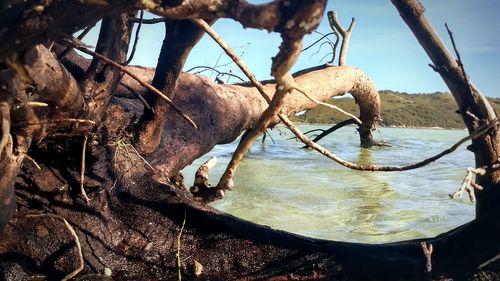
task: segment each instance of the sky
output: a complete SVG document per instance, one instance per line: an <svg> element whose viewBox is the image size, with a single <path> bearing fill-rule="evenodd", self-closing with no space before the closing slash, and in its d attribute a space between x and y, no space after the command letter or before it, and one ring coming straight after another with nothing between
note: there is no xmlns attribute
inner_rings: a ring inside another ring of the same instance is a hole
<svg viewBox="0 0 500 281"><path fill-rule="evenodd" d="M431 62L390 1L372 0L355 1L349 0L328 1L327 9L336 11L342 24L347 28L353 16L357 21L352 35L346 64L359 68L368 74L380 90L385 89L410 93L428 93L448 90L438 74L427 65ZM427 17L451 50L452 46L444 26L447 22L453 33L465 68L473 83L487 96L500 98L500 18L497 14L500 10L500 0L420 0L426 8ZM259 79L270 79L271 58L279 51L280 39L278 34L260 30L244 29L237 21L223 19L216 22L213 27L222 37L241 57ZM184 69L185 71L197 66L218 66L219 70L239 74L238 69L209 36L205 35L198 45L192 50ZM132 64L155 67L164 34L164 24L154 25L143 25L140 35L140 40ZM291 72L324 63L331 58L325 56L332 50L326 45L316 46L303 53ZM325 15L317 31L323 33L331 32ZM312 33L305 38L304 47L320 38L320 34ZM97 27L87 41L90 45L98 32ZM214 79L215 75L207 71L202 73ZM256 0L251 3L264 3L269 1Z"/></svg>

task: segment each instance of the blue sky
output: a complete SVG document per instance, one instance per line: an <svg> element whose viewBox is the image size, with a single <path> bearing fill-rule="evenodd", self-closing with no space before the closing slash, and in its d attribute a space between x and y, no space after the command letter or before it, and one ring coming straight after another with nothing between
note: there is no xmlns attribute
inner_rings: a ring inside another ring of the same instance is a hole
<svg viewBox="0 0 500 281"><path fill-rule="evenodd" d="M387 89L411 93L424 93L448 90L441 79L428 65L430 61L389 0L367 0L361 1L338 0L329 2L327 9L336 11L343 25L348 27L351 17L355 17L357 22L352 35L347 61L348 65L357 67L368 73L379 89ZM467 71L475 85L487 96L500 97L500 18L497 14L500 10L500 0L420 0L426 8L426 14L441 36L451 50L451 44L444 26L445 21L452 30ZM239 23L231 20L219 20L213 27L237 52L259 79L269 79L271 57L277 53L280 40L279 35L259 30L243 29ZM132 64L155 66L164 33L164 24L142 26L138 48ZM186 64L185 70L201 65L212 66L229 63L230 59L222 54L222 50L208 36L204 36L200 43L194 48ZM330 58L322 60L329 51L326 45L316 54L319 48L315 47L303 53L293 70L298 70L326 62ZM325 16L318 30L324 33L331 32ZM238 69L233 63L219 69L238 73ZM320 37L318 34L311 34L305 39L304 46ZM268 1L249 1L256 3L263 3ZM205 72L204 75L210 76L210 72ZM89 36L95 38L96 29L94 35Z"/></svg>

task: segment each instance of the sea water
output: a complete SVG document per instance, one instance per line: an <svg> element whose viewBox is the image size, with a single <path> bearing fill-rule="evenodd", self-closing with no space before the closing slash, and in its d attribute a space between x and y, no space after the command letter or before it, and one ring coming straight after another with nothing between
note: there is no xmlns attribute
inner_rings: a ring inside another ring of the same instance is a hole
<svg viewBox="0 0 500 281"><path fill-rule="evenodd" d="M302 149L302 146L284 126L270 131L263 144L259 138L239 166L234 178L234 187L222 200L212 203L213 207L241 218L279 229L311 237L354 242L378 243L434 236L474 219L474 205L467 198L451 200L449 195L460 187L467 168L474 165L473 154L465 149L467 143L450 154L422 168L404 172L368 172L351 170L341 166L310 149ZM374 147L370 149L359 148L359 137L354 127L346 127L321 140L320 144L342 158L353 162L386 165L405 165L417 162L437 154L450 146L466 135L466 131L452 130L393 128L382 128L374 132L374 138L390 143L394 147ZM216 185L238 142L218 146L183 170L187 186L192 185L195 171L204 161L213 156L218 157L218 164L210 173L210 183ZM313 129L328 129L323 125L300 125L303 132Z"/></svg>

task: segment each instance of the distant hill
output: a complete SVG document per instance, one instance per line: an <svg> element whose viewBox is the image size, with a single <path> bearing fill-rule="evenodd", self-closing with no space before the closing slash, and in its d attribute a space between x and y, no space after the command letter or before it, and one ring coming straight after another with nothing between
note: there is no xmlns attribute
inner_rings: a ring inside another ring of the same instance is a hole
<svg viewBox="0 0 500 281"><path fill-rule="evenodd" d="M384 90L379 92L382 106L381 116L383 120L380 125L385 126L428 127L457 128L466 128L460 117L456 112L457 106L451 94L438 92L427 94L411 94ZM308 123L333 124L349 118L335 110L323 106L319 106L308 111L301 116L295 116L294 120L298 122ZM354 99L346 97L346 98L331 99L328 103L332 103L353 114L359 117L359 111L358 106L354 103ZM500 112L500 98L488 98L496 112Z"/></svg>

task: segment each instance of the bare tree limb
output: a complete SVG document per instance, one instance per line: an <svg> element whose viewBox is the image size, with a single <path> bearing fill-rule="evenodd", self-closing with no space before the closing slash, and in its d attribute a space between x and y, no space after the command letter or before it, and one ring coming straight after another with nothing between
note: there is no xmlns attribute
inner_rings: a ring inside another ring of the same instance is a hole
<svg viewBox="0 0 500 281"><path fill-rule="evenodd" d="M160 18L146 19L137 18L133 18L130 20L137 23L142 22L144 24L151 24L162 23L166 21L168 19L164 18Z"/></svg>
<svg viewBox="0 0 500 281"><path fill-rule="evenodd" d="M124 65L129 65L132 60L133 60L136 50L137 44L139 40L140 29L141 29L143 22L144 11L142 10L140 10L140 16L138 24L135 35L134 41L131 52L129 57L124 63Z"/></svg>
<svg viewBox="0 0 500 281"><path fill-rule="evenodd" d="M342 36L342 42L339 57L339 66L345 65L346 63L348 49L350 41L351 34L356 22L354 17L352 19L350 25L347 30L344 28L338 19L335 11L328 11L327 15L331 29L337 34L341 34L339 35Z"/></svg>

